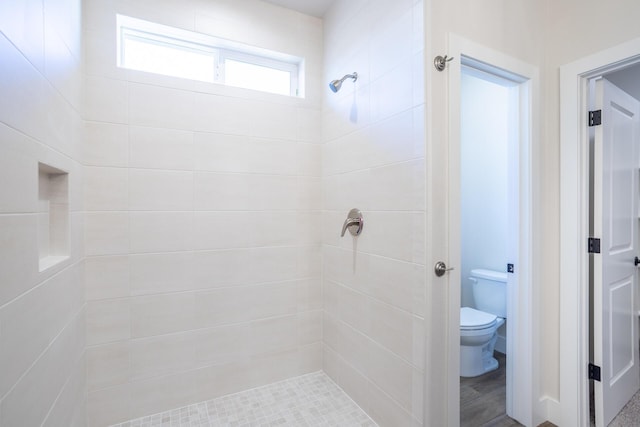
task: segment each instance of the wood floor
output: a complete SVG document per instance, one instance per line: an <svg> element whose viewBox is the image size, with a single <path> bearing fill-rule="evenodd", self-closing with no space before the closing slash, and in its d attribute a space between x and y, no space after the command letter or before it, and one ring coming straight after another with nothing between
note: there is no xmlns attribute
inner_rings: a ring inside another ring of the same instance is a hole
<svg viewBox="0 0 640 427"><path fill-rule="evenodd" d="M460 427L497 427L520 426L521 424L506 415L506 357L497 351L495 355L500 367L496 370L478 377L460 379Z"/></svg>
<svg viewBox="0 0 640 427"><path fill-rule="evenodd" d="M513 427L522 425L506 415L506 356L495 351L494 357L498 360L499 368L494 371L478 377L470 378L460 378L460 427ZM538 427L556 427L551 422L545 422Z"/></svg>

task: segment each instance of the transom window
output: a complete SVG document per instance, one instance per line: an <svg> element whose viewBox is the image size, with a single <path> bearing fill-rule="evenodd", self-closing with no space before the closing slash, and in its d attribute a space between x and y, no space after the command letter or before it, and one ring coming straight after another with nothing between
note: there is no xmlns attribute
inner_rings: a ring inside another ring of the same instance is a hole
<svg viewBox="0 0 640 427"><path fill-rule="evenodd" d="M117 61L119 67L169 76L249 89L289 96L301 96L301 91L298 85L302 59L297 57L215 38L211 36L157 24L129 17L118 15L118 56Z"/></svg>

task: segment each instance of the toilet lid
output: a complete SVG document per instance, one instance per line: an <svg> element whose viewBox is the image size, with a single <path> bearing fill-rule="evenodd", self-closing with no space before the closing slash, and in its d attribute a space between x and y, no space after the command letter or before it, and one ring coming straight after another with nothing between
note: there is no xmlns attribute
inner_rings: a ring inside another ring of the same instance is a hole
<svg viewBox="0 0 640 427"><path fill-rule="evenodd" d="M495 323L497 318L495 315L481 311L468 307L462 307L460 311L460 324L461 328L466 329L480 329L488 327Z"/></svg>

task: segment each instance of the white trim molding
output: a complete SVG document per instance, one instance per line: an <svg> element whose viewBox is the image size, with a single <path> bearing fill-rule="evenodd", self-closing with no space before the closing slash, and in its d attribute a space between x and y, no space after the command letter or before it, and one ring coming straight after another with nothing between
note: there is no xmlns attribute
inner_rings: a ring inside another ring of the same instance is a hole
<svg viewBox="0 0 640 427"><path fill-rule="evenodd" d="M589 383L587 377L587 367L589 360L589 295L588 291L589 269L589 259L587 251L587 241L589 230L589 157L587 123L587 86L590 79L640 61L640 37L602 51L560 67L560 152L561 156L560 193L560 383L560 416L556 424L564 426L589 426Z"/></svg>
<svg viewBox="0 0 640 427"><path fill-rule="evenodd" d="M519 216L521 221L518 252L519 286L513 293L511 304L516 304L519 310L512 310L512 317L508 318L510 334L507 343L510 360L508 368L512 374L511 392L507 389L507 409L509 414L528 427L539 417L533 414L540 409L538 379L533 372L538 372L539 326L534 320L538 317L539 297L537 287L532 285L537 280L539 244L537 236L541 235L539 225L539 219L532 208L539 205L539 127L539 69L523 61L454 34L450 32L447 55L455 59L447 65L448 80L447 100L440 105L448 106L448 138L439 144L446 144L449 160L448 174L450 183L447 193L449 254L448 261L454 265L460 258L459 245L452 242L459 241L458 229L453 225L459 223L459 206L454 205L459 198L460 189L450 184L459 170L460 110L460 83L462 59L478 68L514 82L520 89L521 111L520 157ZM448 278L448 299L446 332L447 340L447 372L448 378L447 409L449 421L459 420L459 310L453 309L460 304L460 270L453 270Z"/></svg>

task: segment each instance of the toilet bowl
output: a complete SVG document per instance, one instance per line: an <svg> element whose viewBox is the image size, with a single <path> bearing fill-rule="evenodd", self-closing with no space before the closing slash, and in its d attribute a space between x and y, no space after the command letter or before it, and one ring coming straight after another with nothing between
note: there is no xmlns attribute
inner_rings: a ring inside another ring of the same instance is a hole
<svg viewBox="0 0 640 427"><path fill-rule="evenodd" d="M476 308L462 307L460 311L460 375L464 377L473 377L485 374L498 368L498 361L492 356L498 336L497 329L505 323L506 313L506 289L507 273L481 269L473 269L469 278L473 285L473 292Z"/></svg>
<svg viewBox="0 0 640 427"><path fill-rule="evenodd" d="M485 374L498 368L498 361L493 357L493 353L497 339L497 329L505 322L503 318L468 307L462 307L460 313L460 375L464 377L473 377Z"/></svg>

